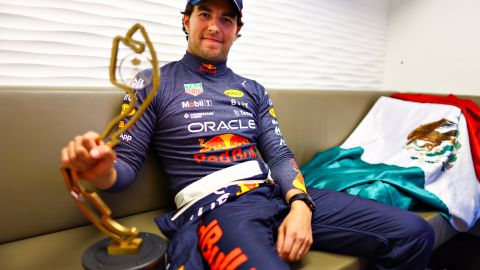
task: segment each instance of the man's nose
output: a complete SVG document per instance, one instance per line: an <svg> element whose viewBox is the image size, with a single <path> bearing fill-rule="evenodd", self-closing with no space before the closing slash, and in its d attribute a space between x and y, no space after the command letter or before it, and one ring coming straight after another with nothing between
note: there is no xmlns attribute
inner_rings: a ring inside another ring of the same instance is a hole
<svg viewBox="0 0 480 270"><path fill-rule="evenodd" d="M219 25L219 19L214 18L209 22L208 29L211 32L215 32L213 33L219 32L219 28L218 23Z"/></svg>

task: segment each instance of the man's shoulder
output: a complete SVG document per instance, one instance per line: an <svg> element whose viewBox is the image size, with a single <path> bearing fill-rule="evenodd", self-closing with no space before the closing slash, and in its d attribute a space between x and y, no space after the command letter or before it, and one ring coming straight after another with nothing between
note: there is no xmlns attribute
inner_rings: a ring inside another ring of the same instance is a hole
<svg viewBox="0 0 480 270"><path fill-rule="evenodd" d="M163 73L167 73L179 67L180 61L176 60L178 61L173 61L168 63L164 65L160 68L162 74Z"/></svg>
<svg viewBox="0 0 480 270"><path fill-rule="evenodd" d="M247 85L253 86L257 89L264 89L264 87L258 82L254 79L251 79L240 75L232 71L232 76L234 76L236 81L242 81L245 87Z"/></svg>

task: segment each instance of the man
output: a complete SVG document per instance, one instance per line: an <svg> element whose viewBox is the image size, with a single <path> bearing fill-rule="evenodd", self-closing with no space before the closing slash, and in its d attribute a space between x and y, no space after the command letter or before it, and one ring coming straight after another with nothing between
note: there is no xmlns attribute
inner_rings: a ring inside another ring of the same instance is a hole
<svg viewBox="0 0 480 270"><path fill-rule="evenodd" d="M188 50L182 60L161 67L162 80L157 96L140 120L123 137L123 142L113 150L98 140L98 134L89 132L72 140L62 151L63 164L76 170L82 178L94 184L97 188L112 191L122 190L132 182L144 161L148 146L152 147L159 158L172 190L179 211L157 219L157 223L171 240L168 257L170 269L208 267L215 269L228 266L232 269L289 269L287 261L298 261L312 248L364 257L368 259L371 269L425 269L433 244L433 231L429 224L416 215L346 194L332 191L308 189L308 193L297 165L281 134L272 103L263 87L256 82L233 73L226 65L228 53L242 27L242 0L189 0L183 15L183 24L188 40ZM137 76L136 91L141 102L151 89L138 83L152 72L147 70ZM256 148L260 151L267 165L257 160ZM265 181L270 171L275 183ZM199 253L204 262L195 259Z"/></svg>

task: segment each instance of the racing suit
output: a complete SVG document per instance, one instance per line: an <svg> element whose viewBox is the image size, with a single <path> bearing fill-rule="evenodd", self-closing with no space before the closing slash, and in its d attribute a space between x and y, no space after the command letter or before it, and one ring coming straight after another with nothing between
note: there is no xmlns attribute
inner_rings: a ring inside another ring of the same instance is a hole
<svg viewBox="0 0 480 270"><path fill-rule="evenodd" d="M122 143L115 148L117 155L116 163L117 179L110 191L118 191L127 187L135 178L145 160L148 147L152 147L168 180L169 186L174 194L206 175L239 163L251 160L259 160L257 150L262 154L262 174L256 175L252 179L265 179L270 171L275 184L228 187L213 193L200 201L191 211L174 221L170 219L173 212L157 219L156 223L171 241L168 251L170 269L197 269L205 267L216 269L288 269L288 264L281 260L275 248L276 230L290 210L283 199L288 191L294 188L306 191L301 173L280 131L273 104L264 88L255 81L237 75L226 66L226 62L206 62L188 53L179 61L170 63L161 68L161 83L157 95L142 117L127 131L121 135ZM308 192L318 206L312 217L313 224L314 248L367 257L374 269L419 269L427 263L432 246L432 230L422 219L410 213L342 193L308 188ZM137 76L133 82L140 105L148 94L151 71L147 70ZM123 106L128 106L129 96L125 95Z"/></svg>

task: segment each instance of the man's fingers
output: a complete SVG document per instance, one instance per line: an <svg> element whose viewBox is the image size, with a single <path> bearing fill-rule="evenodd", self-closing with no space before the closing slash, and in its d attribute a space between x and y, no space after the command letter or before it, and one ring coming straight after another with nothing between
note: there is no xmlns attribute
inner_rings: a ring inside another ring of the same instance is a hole
<svg viewBox="0 0 480 270"><path fill-rule="evenodd" d="M69 159L68 154L68 149L69 148L66 147L62 148L61 153L61 160L64 166L68 166Z"/></svg>
<svg viewBox="0 0 480 270"><path fill-rule="evenodd" d="M89 151L99 145L98 140L98 136L95 136L96 133L92 134L87 133L86 135L82 137L81 142L82 146L88 151Z"/></svg>
<svg viewBox="0 0 480 270"><path fill-rule="evenodd" d="M287 228L284 233L285 234L283 242L283 245L281 246L281 250L280 254L283 259L288 260L293 246L295 241L295 233L290 231L289 232Z"/></svg>
<svg viewBox="0 0 480 270"><path fill-rule="evenodd" d="M108 161L113 161L115 158L115 152L109 146L105 144L102 144L98 146L92 149L91 148L90 154L93 158L98 159L104 159Z"/></svg>
<svg viewBox="0 0 480 270"><path fill-rule="evenodd" d="M67 147L63 148L62 151L62 160L64 165L71 168L75 170L83 170L89 165L77 157L75 142L71 140L67 146Z"/></svg>
<svg viewBox="0 0 480 270"><path fill-rule="evenodd" d="M277 243L277 250L280 256L281 256L282 249L284 242L284 226L280 226L278 230Z"/></svg>
<svg viewBox="0 0 480 270"><path fill-rule="evenodd" d="M75 156L74 160L80 164L89 166L90 165L94 163L94 160L92 160L89 153L89 149L86 148L84 144L84 137L80 136L78 136L74 138Z"/></svg>
<svg viewBox="0 0 480 270"><path fill-rule="evenodd" d="M96 132L89 131L83 135L77 136L71 141L68 144L61 152L61 156L63 164L69 167L78 171L87 170L91 166L97 162L95 158L92 158L89 152L97 146L97 141L99 136Z"/></svg>
<svg viewBox="0 0 480 270"><path fill-rule="evenodd" d="M75 145L74 141L70 141L67 146L67 151L69 162L70 162L74 159L76 155L75 154Z"/></svg>
<svg viewBox="0 0 480 270"><path fill-rule="evenodd" d="M86 180L90 180L95 186L107 188L114 182L116 172L112 166L115 161L116 155L115 151L110 148L107 144L100 140L100 135L94 132L90 131L82 135L77 136L67 144L68 145L61 150L61 159L64 166L76 171L80 177Z"/></svg>
<svg viewBox="0 0 480 270"><path fill-rule="evenodd" d="M68 164L67 166L73 169L77 170L83 168L83 164L79 159L77 155L76 148L76 144L74 140L69 142L67 148L68 160Z"/></svg>
<svg viewBox="0 0 480 270"><path fill-rule="evenodd" d="M86 139L87 138L97 141L100 136L99 134L93 131L89 131L87 132L83 135Z"/></svg>
<svg viewBox="0 0 480 270"><path fill-rule="evenodd" d="M278 228L277 246L277 250L281 258L286 261L296 261L300 260L305 256L313 242L313 238L308 236L309 229L305 230L299 230L295 227L290 227L283 224ZM303 232L308 233L304 235Z"/></svg>
<svg viewBox="0 0 480 270"><path fill-rule="evenodd" d="M299 238L294 238L293 240L293 244L288 255L288 260L291 261L295 261L298 255L303 244L303 239Z"/></svg>
<svg viewBox="0 0 480 270"><path fill-rule="evenodd" d="M283 258L288 261L295 261L299 252L300 252L302 247L304 243L304 238L300 237L296 231L292 231L288 232L288 230L286 234L286 239L291 239L285 241L287 244L287 241L291 243L292 244L286 245L284 247L284 254Z"/></svg>
<svg viewBox="0 0 480 270"><path fill-rule="evenodd" d="M88 153L88 149L85 147L84 142L84 138L80 136L78 136L74 138L75 153L76 157L77 157L83 160L87 161L89 156Z"/></svg>
<svg viewBox="0 0 480 270"><path fill-rule="evenodd" d="M299 249L297 254L296 255L294 260L297 261L302 259L306 254L310 248L312 241L310 239L306 239L303 243Z"/></svg>

